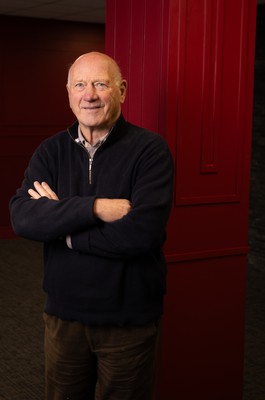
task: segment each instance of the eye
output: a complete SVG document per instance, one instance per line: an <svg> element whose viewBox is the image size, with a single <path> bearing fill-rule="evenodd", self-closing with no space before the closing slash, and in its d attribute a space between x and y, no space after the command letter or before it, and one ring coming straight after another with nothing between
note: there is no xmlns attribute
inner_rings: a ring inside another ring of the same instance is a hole
<svg viewBox="0 0 265 400"><path fill-rule="evenodd" d="M109 88L107 87L109 87L107 83L105 82L97 81L99 82L95 82L94 84L94 87L98 90L103 91L107 89Z"/></svg>
<svg viewBox="0 0 265 400"><path fill-rule="evenodd" d="M76 89L81 90L85 87L85 84L82 82L77 82L74 86Z"/></svg>

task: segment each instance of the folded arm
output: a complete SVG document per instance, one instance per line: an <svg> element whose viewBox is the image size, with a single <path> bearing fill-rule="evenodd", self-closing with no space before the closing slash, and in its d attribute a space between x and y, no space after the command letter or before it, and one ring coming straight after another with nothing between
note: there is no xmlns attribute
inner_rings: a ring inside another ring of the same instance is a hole
<svg viewBox="0 0 265 400"><path fill-rule="evenodd" d="M93 210L96 217L105 222L113 222L121 218L127 214L131 209L131 204L129 200L125 199L117 199L99 198L95 198ZM31 198L36 200L42 197L46 197L51 200L59 200L57 195L50 187L46 182L42 182L34 181L34 189L29 189L28 192Z"/></svg>

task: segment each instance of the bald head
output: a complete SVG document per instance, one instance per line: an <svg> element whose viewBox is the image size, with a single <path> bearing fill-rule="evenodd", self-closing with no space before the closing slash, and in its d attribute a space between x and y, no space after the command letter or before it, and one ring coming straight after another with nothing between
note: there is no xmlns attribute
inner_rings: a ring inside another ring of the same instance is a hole
<svg viewBox="0 0 265 400"><path fill-rule="evenodd" d="M114 81L118 86L122 80L122 76L121 71L117 63L114 59L107 55L103 53L97 52L90 52L82 55L77 58L70 67L68 73L67 86L69 86L71 81L72 74L75 68L76 68L81 64L85 63L89 64L98 63L105 63L108 67L109 72L113 77Z"/></svg>

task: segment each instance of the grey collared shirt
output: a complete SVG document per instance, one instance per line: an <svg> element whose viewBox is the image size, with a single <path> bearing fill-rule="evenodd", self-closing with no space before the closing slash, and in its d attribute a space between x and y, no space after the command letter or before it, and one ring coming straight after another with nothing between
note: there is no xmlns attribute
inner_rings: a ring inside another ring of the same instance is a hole
<svg viewBox="0 0 265 400"><path fill-rule="evenodd" d="M92 160L96 151L105 141L110 133L110 132L112 129L108 132L94 144L93 145L88 142L84 137L81 131L80 124L78 127L78 137L80 141L80 143L82 143L88 152Z"/></svg>

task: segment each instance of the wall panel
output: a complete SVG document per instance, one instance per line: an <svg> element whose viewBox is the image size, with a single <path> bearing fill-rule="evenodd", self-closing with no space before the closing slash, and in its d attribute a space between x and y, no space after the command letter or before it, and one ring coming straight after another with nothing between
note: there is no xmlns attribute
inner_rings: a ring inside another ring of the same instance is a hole
<svg viewBox="0 0 265 400"><path fill-rule="evenodd" d="M192 258L197 256L210 257L215 254L246 254L248 250L248 212L253 86L253 72L255 29L255 4L250 0L237 0L232 3L224 0L213 2L207 0L195 1L176 0L171 2L169 48L169 83L167 117L167 138L175 158L176 166L175 184L176 190L173 211L168 230L173 234L176 224L179 231L178 241L167 241L167 250L171 260Z"/></svg>
<svg viewBox="0 0 265 400"><path fill-rule="evenodd" d="M173 115L177 115L176 127L178 134L175 148L177 164L176 185L178 189L176 196L176 204L195 204L233 202L239 201L240 197L239 175L241 170L240 159L238 152L242 145L241 122L244 111L244 105L241 100L245 97L245 87L241 84L244 77L246 61L245 57L247 41L243 37L246 31L244 27L247 13L235 2L227 7L224 1L215 1L205 0L194 3L190 1L180 1L177 10L179 28L172 43L171 52L176 51L177 56L173 79L177 87L176 96L176 109ZM238 30L231 27L231 19ZM226 35L228 31L233 33Z"/></svg>

